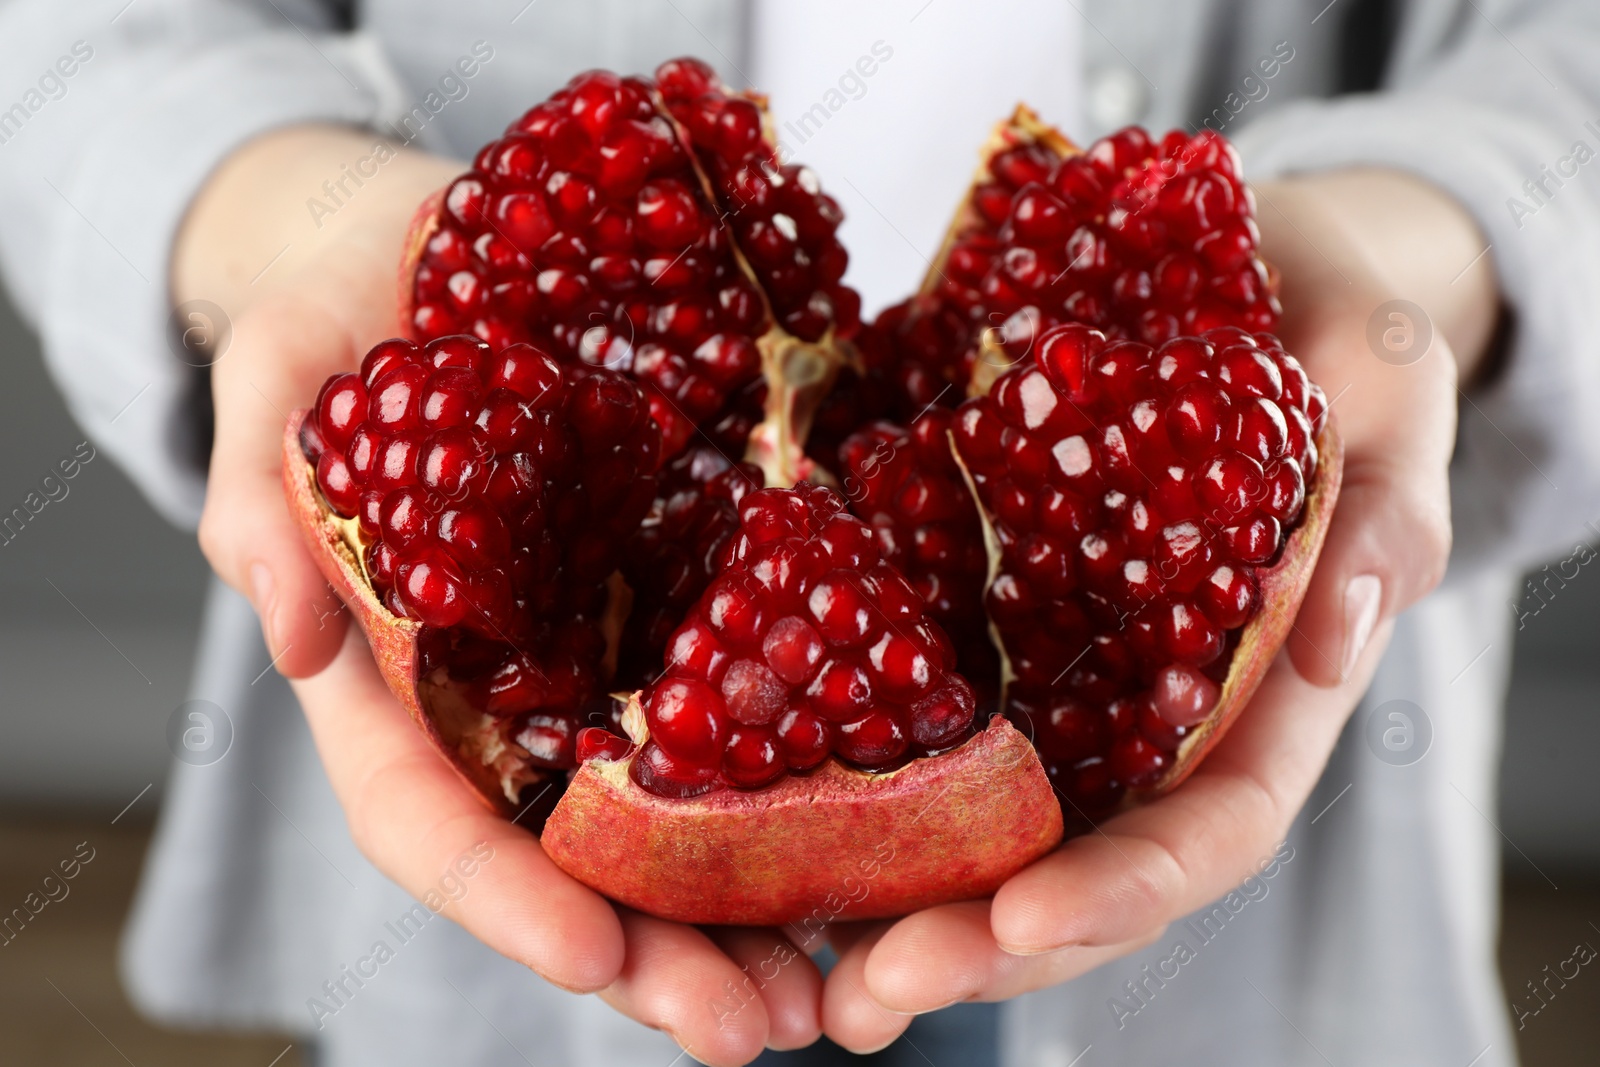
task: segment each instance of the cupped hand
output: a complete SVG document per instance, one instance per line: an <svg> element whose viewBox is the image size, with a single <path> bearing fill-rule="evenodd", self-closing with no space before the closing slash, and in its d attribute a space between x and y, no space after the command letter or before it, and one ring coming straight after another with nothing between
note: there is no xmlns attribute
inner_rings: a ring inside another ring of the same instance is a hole
<svg viewBox="0 0 1600 1067"><path fill-rule="evenodd" d="M280 451L285 421L295 409L309 406L326 376L355 368L370 345L399 332L395 276L405 234L416 205L460 169L448 161L401 152L318 226L303 205L340 166L372 153L372 137L342 130L298 129L271 134L244 147L219 169L190 212L176 250L173 283L178 300L204 296L232 316L232 343L211 367L216 431L199 540L216 573L255 604L274 665L292 681L355 841L370 862L421 901L462 856L487 846L494 854L472 877L468 893L442 910L491 947L569 991L594 992L637 1021L668 1032L697 1059L710 1064L746 1064L767 1047L790 1048L810 1044L820 1031L821 977L808 958L773 930L699 930L618 908L554 867L531 832L494 814L434 751L384 684L362 636L310 558L283 498ZM773 979L755 984L746 974L776 956L790 960Z"/></svg>
<svg viewBox="0 0 1600 1067"><path fill-rule="evenodd" d="M823 1032L846 1048L864 1052L893 1042L915 1015L967 1000L992 1001L1059 984L1150 943L1172 922L1226 893L1271 856L1321 775L1329 755L1374 672L1397 614L1433 588L1443 574L1450 543L1447 467L1454 442L1458 374L1469 378L1488 344L1496 303L1490 266L1475 228L1457 205L1416 179L1380 171L1281 181L1258 191L1264 255L1281 270L1285 343L1327 393L1346 447L1342 493L1312 582L1286 645L1236 724L1189 779L1171 794L1106 820L1013 877L991 899L936 907L892 922L859 925L835 933L840 960L824 987ZM1413 300L1432 313L1432 345L1423 351L1374 350L1367 325L1388 301Z"/></svg>

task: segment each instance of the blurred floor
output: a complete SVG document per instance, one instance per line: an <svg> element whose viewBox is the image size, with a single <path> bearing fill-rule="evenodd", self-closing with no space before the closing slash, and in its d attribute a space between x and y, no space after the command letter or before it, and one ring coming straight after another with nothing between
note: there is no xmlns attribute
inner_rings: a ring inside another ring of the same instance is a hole
<svg viewBox="0 0 1600 1067"><path fill-rule="evenodd" d="M130 813L111 826L109 817L11 812L0 815L0 905L6 912L22 903L62 861L93 850L93 857L67 885L67 895L46 905L0 952L0 1063L61 1067L93 1067L123 1063L177 1067L301 1067L302 1057L283 1036L217 1037L157 1029L137 1017L118 983L115 966L117 941L148 839L148 821ZM1551 872L1559 891L1542 879L1515 876L1506 884L1501 953L1502 973L1512 1000L1529 979L1539 979L1572 955L1576 942L1600 943L1600 883ZM1584 966L1517 1035L1525 1067L1592 1067L1600 1040L1600 969Z"/></svg>
<svg viewBox="0 0 1600 1067"><path fill-rule="evenodd" d="M11 813L0 817L0 911L7 915L34 894L55 896L0 948L0 1063L41 1067L100 1067L123 1063L175 1067L300 1067L303 1062L288 1040L280 1036L227 1037L189 1035L156 1028L138 1017L123 992L116 973L116 946L149 835L149 823L129 813L114 825L105 817L28 816ZM44 878L76 855L92 857L70 881L45 884Z"/></svg>
<svg viewBox="0 0 1600 1067"><path fill-rule="evenodd" d="M1600 1061L1600 959L1581 966L1575 963L1562 967L1580 943L1600 951L1600 882L1584 881L1551 869L1555 887L1541 878L1518 875L1504 884L1500 954L1501 974L1509 1004L1525 1004L1529 1011L1516 1035L1524 1067L1590 1067ZM1550 973L1563 969L1578 976L1565 983L1557 976L1543 993L1544 1006L1529 993L1526 982L1544 985Z"/></svg>

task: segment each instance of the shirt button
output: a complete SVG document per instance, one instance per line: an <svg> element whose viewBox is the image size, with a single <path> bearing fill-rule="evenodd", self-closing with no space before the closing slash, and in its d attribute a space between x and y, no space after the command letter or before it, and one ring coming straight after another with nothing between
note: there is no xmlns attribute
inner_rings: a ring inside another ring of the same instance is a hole
<svg viewBox="0 0 1600 1067"><path fill-rule="evenodd" d="M1105 65L1093 71L1088 80L1086 105L1089 117L1099 128L1110 130L1138 122L1145 114L1148 104L1147 86L1138 73L1123 65Z"/></svg>

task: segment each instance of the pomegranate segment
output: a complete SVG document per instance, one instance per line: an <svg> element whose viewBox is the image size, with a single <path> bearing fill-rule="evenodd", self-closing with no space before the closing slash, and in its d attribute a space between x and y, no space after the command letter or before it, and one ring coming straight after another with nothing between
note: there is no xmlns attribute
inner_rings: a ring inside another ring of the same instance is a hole
<svg viewBox="0 0 1600 1067"><path fill-rule="evenodd" d="M919 295L884 312L873 327L883 340L862 349L890 353L873 372L891 379L887 394L912 411L937 402L953 408L973 383L979 393L1002 369L1027 352L1041 332L1062 323L1079 322L1112 336L1153 344L1227 325L1258 332L1274 330L1280 313L1274 282L1259 255L1252 195L1243 181L1237 155L1223 137L1205 129L1192 136L1174 130L1158 141L1138 126L1120 130L1081 150L1022 107L990 140L977 176Z"/></svg>
<svg viewBox="0 0 1600 1067"><path fill-rule="evenodd" d="M987 611L1004 646L1009 678L1006 713L1034 738L1050 774L1070 802L1089 814L1117 803L1124 790L1153 787L1171 769L1182 741L1215 710L1242 628L1263 609L1258 572L1274 564L1301 516L1319 468L1318 440L1327 418L1326 399L1274 337L1228 327L1151 346L1111 339L1084 325L1067 325L1045 332L1029 358L1000 377L989 395L967 400L954 416L954 440L999 546L999 563L987 593Z"/></svg>
<svg viewBox="0 0 1600 1067"><path fill-rule="evenodd" d="M517 344L495 353L480 339L454 335L421 345L401 340L382 342L367 355L359 371L330 378L302 425L298 442L324 499L347 524L366 579L392 616L417 621L422 673L443 672L477 706L508 723L507 730L540 766L572 766L572 739L585 704L603 696L607 640L602 628L610 599L608 582L655 495L661 438L637 384L612 371L566 368L531 345Z"/></svg>
<svg viewBox="0 0 1600 1067"><path fill-rule="evenodd" d="M839 921L897 916L933 905L989 895L1015 873L1056 846L1063 832L1062 812L1027 740L1005 720L997 719L965 743L936 759L916 760L888 774L867 774L828 761L808 776L789 776L759 791L724 789L687 801L652 795L637 788L628 762L600 758L581 766L544 829L540 843L559 867L615 900L669 920L693 923L776 925L791 923L809 933Z"/></svg>
<svg viewBox="0 0 1600 1067"><path fill-rule="evenodd" d="M411 275L409 328L422 341L453 333L473 333L498 349L519 341L535 341L562 361L631 373L645 385L669 455L684 447L698 422L714 415L730 395L762 374L755 339L769 326L765 303L732 255L726 231L669 119L659 113L650 81L594 71L582 74L510 126L503 137L479 150L472 170L449 185Z"/></svg>
<svg viewBox="0 0 1600 1067"><path fill-rule="evenodd" d="M830 329L847 338L859 327L860 296L840 282L848 263L848 254L834 235L844 217L838 203L822 191L815 173L800 164L780 163L773 140L764 129L765 114L758 101L729 91L703 61L677 58L662 65L655 76L667 108L684 128L741 250L753 268L784 330L803 341L819 342Z"/></svg>
<svg viewBox="0 0 1600 1067"><path fill-rule="evenodd" d="M634 375L645 389L669 458L688 446L699 430L737 457L750 448L769 476L786 484L801 473L799 450L813 407L846 357L836 344L859 326L859 297L840 282L848 258L833 235L843 216L808 169L778 162L759 98L733 93L698 59L663 63L657 81L588 71L522 116L431 204L416 228L402 282L410 332L420 340L470 332L498 349L520 341L537 343L561 361Z"/></svg>
<svg viewBox="0 0 1600 1067"><path fill-rule="evenodd" d="M687 798L727 786L756 790L794 771L808 771L832 756L865 770L889 770L914 757L946 751L971 735L976 708L975 691L954 669L955 655L943 630L926 616L922 596L884 560L873 530L847 511L837 493L819 486L751 492L739 503L740 527L728 546L720 573L668 642L665 672L640 697L649 737L631 769L635 782L656 796Z"/></svg>
<svg viewBox="0 0 1600 1067"><path fill-rule="evenodd" d="M1039 144L1007 148L988 161L993 180L975 186L971 203L982 223L955 237L935 291L972 319L999 326L1007 347L1022 350L1039 331L1070 320L1150 344L1223 326L1265 331L1274 328L1280 311L1257 253L1259 237L1253 217L1253 198L1242 179L1238 155L1220 135L1205 129L1191 136L1175 129L1157 141L1140 127L1129 127L1096 141L1087 151L1054 157Z"/></svg>

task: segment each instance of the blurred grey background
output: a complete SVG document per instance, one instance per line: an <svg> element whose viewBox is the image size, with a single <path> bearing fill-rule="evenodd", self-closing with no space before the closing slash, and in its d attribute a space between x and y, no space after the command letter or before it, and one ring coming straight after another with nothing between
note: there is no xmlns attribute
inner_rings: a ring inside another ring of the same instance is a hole
<svg viewBox="0 0 1600 1067"><path fill-rule="evenodd" d="M199 625L199 610L208 570L191 533L173 529L152 511L106 453L98 453L68 485L66 498L49 503L0 549L0 804L28 806L109 807L114 813L153 781L140 806L152 804L169 760L164 734L166 718L185 697ZM84 439L46 373L34 337L0 295L0 516L9 515Z"/></svg>
<svg viewBox="0 0 1600 1067"><path fill-rule="evenodd" d="M66 499L50 503L0 553L0 805L120 808L153 782L139 806L154 807L168 759L164 736L166 718L185 697L207 570L191 533L173 529L156 516L106 455L101 454L72 481ZM1519 633L1507 723L1500 829L1516 847L1505 849L1509 874L1526 858L1542 867L1600 873L1600 774L1593 765L1600 748L1600 573L1586 568ZM32 335L0 297L0 355L6 367L0 392L0 515L8 514L83 439L47 376Z"/></svg>

